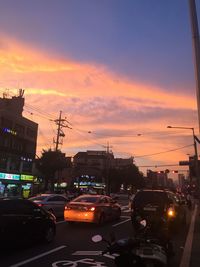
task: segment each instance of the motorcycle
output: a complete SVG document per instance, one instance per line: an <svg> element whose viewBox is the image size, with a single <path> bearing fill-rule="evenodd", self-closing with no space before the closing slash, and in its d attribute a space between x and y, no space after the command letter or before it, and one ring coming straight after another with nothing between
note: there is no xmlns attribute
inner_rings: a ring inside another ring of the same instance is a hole
<svg viewBox="0 0 200 267"><path fill-rule="evenodd" d="M163 266L161 267L167 266L167 254L165 248L159 244L159 241L153 239L149 239L144 237L140 237L130 238L130 237L117 240L113 234L112 235L111 240L104 239L101 235L96 235L92 237L92 242L99 242L103 241L107 244L107 248L102 252L102 255L109 254L114 256L114 261L116 266L119 267L125 266L128 267L158 267ZM145 220L140 221L141 228L146 228L147 226Z"/></svg>

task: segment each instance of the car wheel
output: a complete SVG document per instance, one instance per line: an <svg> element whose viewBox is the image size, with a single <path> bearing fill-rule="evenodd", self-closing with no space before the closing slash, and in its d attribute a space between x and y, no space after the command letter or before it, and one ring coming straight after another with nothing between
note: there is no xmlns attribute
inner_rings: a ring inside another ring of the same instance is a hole
<svg viewBox="0 0 200 267"><path fill-rule="evenodd" d="M102 213L99 218L98 225L103 225L105 221L105 215Z"/></svg>
<svg viewBox="0 0 200 267"><path fill-rule="evenodd" d="M55 230L54 226L49 225L46 230L45 233L44 238L45 242L49 243L53 241L55 236Z"/></svg>

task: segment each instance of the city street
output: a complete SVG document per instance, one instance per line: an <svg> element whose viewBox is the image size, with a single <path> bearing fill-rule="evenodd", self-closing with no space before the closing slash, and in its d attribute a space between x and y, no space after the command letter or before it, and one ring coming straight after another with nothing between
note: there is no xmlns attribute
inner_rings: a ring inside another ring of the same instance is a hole
<svg viewBox="0 0 200 267"><path fill-rule="evenodd" d="M105 249L106 245L102 242L98 243L93 243L91 239L93 235L100 234L107 239L112 232L114 232L117 239L122 237L133 236L133 232L129 214L128 205L123 205L122 208L123 212L120 221L117 221L100 226L80 223L78 224L70 225L62 221L57 222L57 233L55 241L50 244L39 244L26 248L21 248L13 250L4 251L0 259L0 266L5 267L12 266L10 267L27 266L31 267L34 266L40 267L49 266L55 267L68 266L96 266L101 267L110 266L114 266L112 258L108 255L101 256L101 251ZM187 225L178 230L180 231L174 236L174 242L175 256L171 259L170 266L179 266L181 262L182 256L189 227L192 211L187 213Z"/></svg>

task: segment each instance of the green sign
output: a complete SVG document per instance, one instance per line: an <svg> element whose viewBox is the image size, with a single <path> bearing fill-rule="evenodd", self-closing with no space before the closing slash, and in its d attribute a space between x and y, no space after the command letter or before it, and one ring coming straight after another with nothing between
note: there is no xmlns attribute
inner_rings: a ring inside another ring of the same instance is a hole
<svg viewBox="0 0 200 267"><path fill-rule="evenodd" d="M20 180L31 181L32 181L36 178L32 175L21 175L21 176Z"/></svg>

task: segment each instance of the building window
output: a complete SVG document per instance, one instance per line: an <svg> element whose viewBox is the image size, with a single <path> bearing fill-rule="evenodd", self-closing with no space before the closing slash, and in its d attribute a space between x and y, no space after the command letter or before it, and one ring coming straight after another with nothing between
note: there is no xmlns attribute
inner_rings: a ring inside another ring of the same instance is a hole
<svg viewBox="0 0 200 267"><path fill-rule="evenodd" d="M25 127L23 125L17 124L15 126L15 131L16 131L18 135L23 134L24 134L25 130Z"/></svg>
<svg viewBox="0 0 200 267"><path fill-rule="evenodd" d="M32 129L28 127L26 131L27 136L32 137L30 138L35 138L36 136L36 132Z"/></svg>
<svg viewBox="0 0 200 267"><path fill-rule="evenodd" d="M0 169L6 169L7 167L7 163L8 159L6 155L2 154L0 154Z"/></svg>
<svg viewBox="0 0 200 267"><path fill-rule="evenodd" d="M20 161L21 161L19 157L13 157L15 156L11 157L10 167L10 171L19 171L20 169Z"/></svg>
<svg viewBox="0 0 200 267"><path fill-rule="evenodd" d="M12 121L6 118L2 117L1 120L1 124L2 128L8 128L12 129Z"/></svg>
<svg viewBox="0 0 200 267"><path fill-rule="evenodd" d="M32 171L32 161L29 161L25 160L24 162L23 160L22 172L26 172L31 173Z"/></svg>

